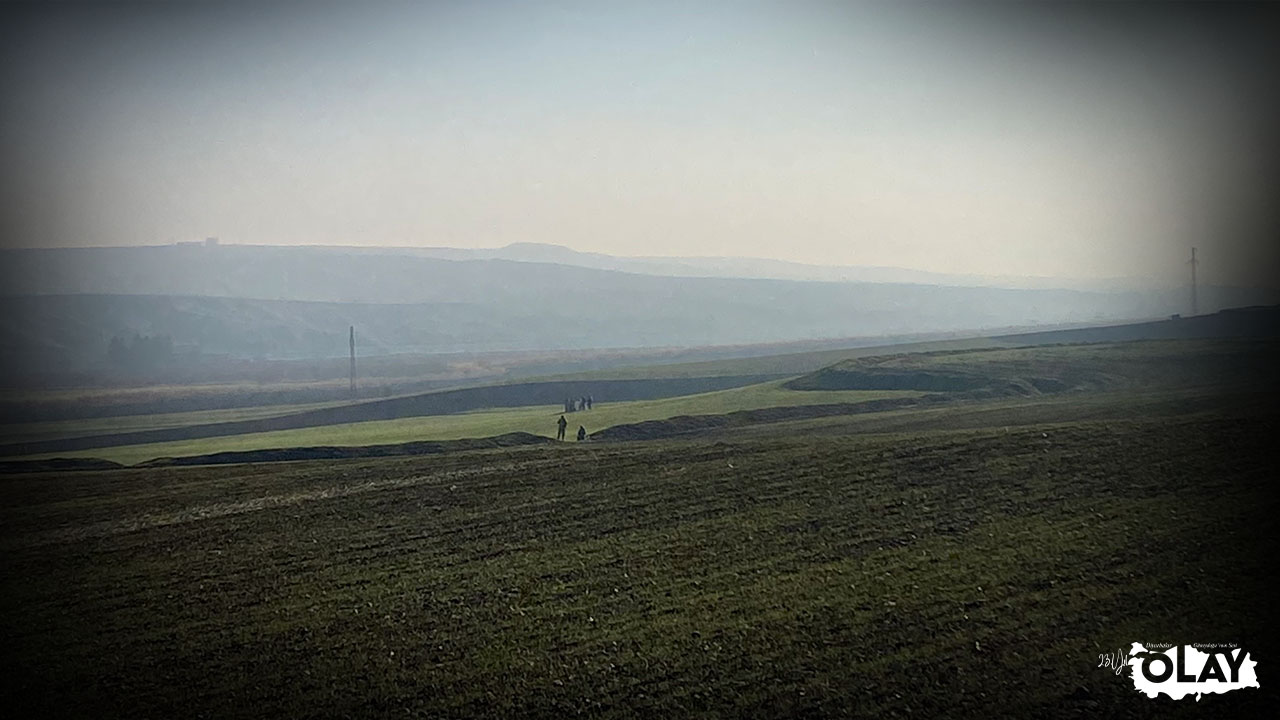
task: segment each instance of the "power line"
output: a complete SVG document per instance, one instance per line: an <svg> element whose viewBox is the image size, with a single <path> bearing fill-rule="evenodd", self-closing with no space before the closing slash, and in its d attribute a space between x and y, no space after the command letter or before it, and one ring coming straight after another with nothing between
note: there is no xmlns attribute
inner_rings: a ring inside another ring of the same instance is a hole
<svg viewBox="0 0 1280 720"><path fill-rule="evenodd" d="M350 326L349 342L350 348L350 392L354 395L356 391L356 362L355 345L354 326Z"/></svg>
<svg viewBox="0 0 1280 720"><path fill-rule="evenodd" d="M1192 248L1192 258L1188 263L1192 268L1192 315L1199 315L1199 300L1196 294L1196 265L1199 265L1199 260L1196 259L1196 249Z"/></svg>

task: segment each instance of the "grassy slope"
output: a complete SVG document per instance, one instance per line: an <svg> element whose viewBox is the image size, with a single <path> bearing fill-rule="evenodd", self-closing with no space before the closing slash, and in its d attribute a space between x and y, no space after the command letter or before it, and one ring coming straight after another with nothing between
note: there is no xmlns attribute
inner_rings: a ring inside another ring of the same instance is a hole
<svg viewBox="0 0 1280 720"><path fill-rule="evenodd" d="M1086 421L1119 421L1134 417L1174 415L1192 417L1247 411L1261 413L1277 406L1278 398L1274 391L1263 393L1247 390L1198 387L1184 389L1126 390L1097 393L1074 393L1023 398L1006 398L980 402L800 420L708 432L704 436L714 438L732 437L747 438L798 435L857 435L994 428L1007 431L1029 425L1044 426Z"/></svg>
<svg viewBox="0 0 1280 720"><path fill-rule="evenodd" d="M540 406L356 423L193 440L95 449L55 455L66 457L99 457L130 464L158 457L203 454L212 452L323 445L361 445L481 437L521 431L551 437L555 436L555 423L561 412L560 406ZM600 404L590 411L568 414L571 435L581 423L591 432L611 425L690 414L711 414L775 406L851 402L885 397L910 396L913 392L881 391L796 392L781 388L778 381L741 388L659 400Z"/></svg>
<svg viewBox="0 0 1280 720"><path fill-rule="evenodd" d="M810 372L845 359L896 353L907 353L941 351L955 351L1014 346L1015 341L985 337L974 337L826 350L753 357L613 369L556 376L552 379L637 379L679 377L699 377L725 375L740 375L799 374Z"/></svg>
<svg viewBox="0 0 1280 720"><path fill-rule="evenodd" d="M1268 382L1273 374L1273 363L1280 354L1280 345L1273 340L1216 340L1156 340L888 355L848 359L785 383L787 388L824 390L890 388L930 390L986 388L996 390L1017 388L1026 393L1087 389L1150 387L1181 387Z"/></svg>
<svg viewBox="0 0 1280 720"><path fill-rule="evenodd" d="M1269 376L1278 345L1270 341L1196 340L1158 340L1121 343L944 351L886 356L876 359L849 359L796 381L767 383L724 391L650 401L603 404L590 412L570 414L570 434L582 423L589 433L614 425L686 415L717 414L760 408L849 402L914 393L910 390L840 390L844 368L867 365L961 371L977 377L1003 378L1002 382L1021 376L1061 379L1063 387L1113 388L1128 392L1177 388L1179 393L1199 386L1264 382ZM362 445L489 436L519 431L552 436L559 406L540 406L323 426L310 428L57 453L69 457L98 457L130 464L157 457L204 454L213 452L321 445ZM814 377L828 390L788 390L790 386ZM1047 402L1034 397L1029 403ZM785 363L771 368L794 367Z"/></svg>
<svg viewBox="0 0 1280 720"><path fill-rule="evenodd" d="M892 351L915 351L985 347L1001 344L996 341L979 338L910 343L901 346L817 351L770 356L635 367L564 374L530 380L602 380L687 378L740 375L797 374L809 372L842 359ZM343 405L345 401L263 405L232 409L121 415L61 421L0 424L0 437L5 442L77 437L99 434L187 426L235 420L281 416L316 408ZM137 404L164 400L246 395L256 392L296 390L310 385L300 383L250 384L209 385L33 391L0 393L12 401L85 404L109 406L113 403ZM337 387L332 381L320 385Z"/></svg>
<svg viewBox="0 0 1280 720"><path fill-rule="evenodd" d="M8 424L0 425L0 437L6 442L19 442L167 428L274 417L314 409L343 405L348 401L336 401L302 404L261 406L215 410L119 416L71 420Z"/></svg>
<svg viewBox="0 0 1280 720"><path fill-rule="evenodd" d="M959 338L842 349L795 352L768 356L651 365L557 375L555 379L583 380L676 378L752 374L804 374L844 360L888 353L929 352L1090 341L1112 342L1142 338L1275 336L1268 323L1276 312L1227 312L1174 322L1158 322L1073 330L1057 330L995 337ZM0 437L8 441L93 434L114 424L127 429L143 429L204 422L201 413L176 413L178 406L205 403L232 402L247 406L276 405L280 415L308 407L281 403L330 400L318 397L303 400L298 391L323 386L333 391L345 387L345 381L330 380L319 383L242 383L135 388L28 391L0 390L0 403L15 417L48 405L60 415L77 414L68 408L90 408L94 416L149 414L154 420L138 417L62 424L0 425ZM619 362L628 352L590 351L574 354L579 362ZM534 355L519 360L537 366L546 359L554 366L556 353ZM467 375L489 371L467 366ZM663 351L643 351L649 360ZM714 348L672 352L716 352ZM374 358L367 362L387 362L388 358Z"/></svg>
<svg viewBox="0 0 1280 720"><path fill-rule="evenodd" d="M0 601L0 633L7 649L0 700L22 712L178 717L197 711L221 717L401 714L493 716L671 716L710 711L732 716L955 715L1263 716L1276 700L1276 683L1199 701L1148 700L1098 664L1098 656L1134 642L1242 642L1258 659L1274 657L1274 628L1264 592L1277 546L1265 524L1275 515L1273 413L1258 407L1179 416L1180 403L1113 404L1110 419L1020 429L922 430L870 437L806 432L777 438L544 448L440 457L0 478L0 570L15 581Z"/></svg>

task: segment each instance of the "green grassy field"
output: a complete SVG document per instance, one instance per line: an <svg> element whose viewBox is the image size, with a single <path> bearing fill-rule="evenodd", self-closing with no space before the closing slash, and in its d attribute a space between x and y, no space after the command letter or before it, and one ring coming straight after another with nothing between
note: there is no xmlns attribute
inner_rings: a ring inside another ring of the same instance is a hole
<svg viewBox="0 0 1280 720"><path fill-rule="evenodd" d="M0 438L13 443L49 439L78 437L102 434L147 430L272 417L319 408L343 405L346 401L285 405L273 405L230 409L120 416L111 417L9 424L0 425Z"/></svg>
<svg viewBox="0 0 1280 720"><path fill-rule="evenodd" d="M570 439L580 423L590 434L613 426L691 415L717 415L764 408L849 403L885 398L918 396L927 390L953 394L973 390L990 395L1031 395L1027 404L1047 403L1046 408L1079 402L1087 405L1093 400L1076 398L1094 392L1190 392L1198 388L1247 387L1267 380L1278 351L1276 342L1231 340L1158 340L1133 342L967 350L952 349L851 358L796 379L664 399L600 404L594 410L568 414ZM396 419L337 424L206 438L46 453L32 457L96 457L132 465L154 458L307 446L351 446L486 437L519 431L553 437L560 406L528 406ZM213 412L158 417L151 422L181 424L182 419L211 418ZM1060 395L1070 396L1063 400L1045 400Z"/></svg>
<svg viewBox="0 0 1280 720"><path fill-rule="evenodd" d="M551 437L556 434L556 421L563 411L559 406L535 406L326 426L183 441L103 448L53 454L62 457L95 457L131 464L159 457L205 454L214 452L325 445L366 445L493 436L510 432L524 432ZM692 414L711 414L777 406L851 402L888 397L907 397L920 394L912 391L856 391L802 392L783 389L778 381L740 388L657 400L599 404L589 411L568 414L570 436L581 423L591 432L613 425Z"/></svg>
<svg viewBox="0 0 1280 720"><path fill-rule="evenodd" d="M792 374L800 375L846 359L894 353L913 353L939 351L958 351L1011 346L1017 342L986 337L960 338L836 349L831 349L750 357L607 369L552 376L552 379L642 379L715 376L720 375Z"/></svg>
<svg viewBox="0 0 1280 720"><path fill-rule="evenodd" d="M1025 394L1144 387L1176 388L1262 381L1269 377L1278 345L1272 340L1208 340L1154 340L916 353L892 353L878 356L850 358L785 383L786 388L813 390L864 389L906 387L939 391L1008 390Z"/></svg>
<svg viewBox="0 0 1280 720"><path fill-rule="evenodd" d="M768 356L673 362L671 358L701 357L726 351L718 348L547 351L429 356L386 356L361 359L360 400L371 400L430 392L430 385L444 382L457 387L532 380L591 380L688 378L737 375L802 374L847 357L884 351L863 346L846 350L786 351L785 345L742 348L748 353L778 352ZM151 425L147 417L189 415L193 424L205 422L200 415L208 411L211 423L224 415L234 418L237 411L252 413L265 406L282 414L312 406L349 402L345 360L335 361L340 375L323 380L271 380L58 388L0 388L0 417L8 418L0 438L31 431L41 438L90 435L119 418L125 428L142 430L174 425ZM893 345L906 351L994 346L1007 342L980 338L964 338ZM604 366L600 369L568 371L564 368ZM24 428L21 424L38 424L39 428ZM898 342L897 338L883 338L884 342Z"/></svg>
<svg viewBox="0 0 1280 720"><path fill-rule="evenodd" d="M427 457L0 477L0 561L7 587L0 604L0 633L5 649L0 701L19 716L242 717L388 716L453 717L680 717L1005 716L1266 717L1278 698L1268 670L1278 645L1267 593L1278 541L1268 525L1275 512L1275 405L1150 391L1142 403L1117 394L1042 399L1025 424L1003 425L1024 411L1008 400L901 413L878 433L867 433L868 416L769 427L770 434L643 443L565 445ZM1239 642L1258 659L1261 688L1179 702L1141 697L1124 678L1098 666L1099 656L1135 642Z"/></svg>
<svg viewBox="0 0 1280 720"><path fill-rule="evenodd" d="M225 409L121 414L62 420L0 424L0 437L5 444L157 429L280 416L318 408L342 405L348 400L286 404L253 404ZM340 389L335 380L321 383L230 383L202 385L31 391L4 391L3 399L17 406L55 406L65 413L76 407L100 408L162 406L168 403L214 402L221 399L261 396L268 399L289 392L323 388ZM744 375L802 374L845 358L885 352L885 347L814 351L768 356L621 368L553 375L538 380L606 380L692 378ZM977 338L910 343L893 347L905 351L976 348L1002 344L989 339ZM699 411L719 412L714 405L693 404ZM723 411L749 408L727 405ZM635 419L649 419L649 415L635 415ZM395 437L406 437L394 431Z"/></svg>

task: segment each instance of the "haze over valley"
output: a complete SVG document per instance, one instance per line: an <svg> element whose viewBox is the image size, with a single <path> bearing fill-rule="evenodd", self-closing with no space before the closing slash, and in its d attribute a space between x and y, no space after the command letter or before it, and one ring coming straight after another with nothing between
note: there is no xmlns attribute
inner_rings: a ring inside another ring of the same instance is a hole
<svg viewBox="0 0 1280 720"><path fill-rule="evenodd" d="M1064 323L1100 323L1163 317L1186 310L1187 287L1094 290L1011 287L933 283L795 280L758 277L776 269L767 262L733 259L715 262L719 277L698 277L698 265L682 265L683 277L658 273L677 264L574 253L564 248L518 246L490 251L248 246L190 244L171 246L0 251L6 295L0 299L0 328L23 342L6 345L6 361L16 367L85 371L108 366L112 338L163 337L171 342L176 363L205 355L274 360L341 357L347 353L348 327L357 327L361 355L713 346L970 331ZM1199 289L1202 311L1275 302L1277 294L1264 289L1205 287ZM722 277L732 268L758 267L757 278ZM794 273L797 266L782 265L774 274Z"/></svg>
<svg viewBox="0 0 1280 720"><path fill-rule="evenodd" d="M884 718L1277 717L1280 629L1273 612L1280 413L1280 153L1280 3L757 0L645 1L21 0L0 4L0 577L0 704L11 717L176 718Z"/></svg>

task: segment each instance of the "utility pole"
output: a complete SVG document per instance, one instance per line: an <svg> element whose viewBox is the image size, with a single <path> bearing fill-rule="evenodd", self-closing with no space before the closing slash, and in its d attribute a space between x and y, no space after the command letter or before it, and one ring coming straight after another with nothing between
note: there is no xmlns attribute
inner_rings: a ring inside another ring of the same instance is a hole
<svg viewBox="0 0 1280 720"><path fill-rule="evenodd" d="M350 356L350 391L353 396L356 391L356 362L355 345L354 326L350 326L349 336Z"/></svg>
<svg viewBox="0 0 1280 720"><path fill-rule="evenodd" d="M1192 266L1192 315L1199 315L1199 302L1196 296L1196 266L1199 262L1196 258L1196 249L1192 248L1192 259L1189 264Z"/></svg>

